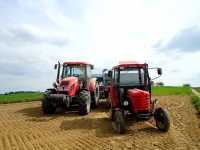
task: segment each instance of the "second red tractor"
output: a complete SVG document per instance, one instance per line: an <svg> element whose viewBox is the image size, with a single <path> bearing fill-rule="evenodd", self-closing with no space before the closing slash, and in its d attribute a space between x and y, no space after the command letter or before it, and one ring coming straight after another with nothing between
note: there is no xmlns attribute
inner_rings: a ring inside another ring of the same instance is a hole
<svg viewBox="0 0 200 150"><path fill-rule="evenodd" d="M157 100L152 100L151 95L151 85L152 81L149 75L149 69L148 64L142 64L134 62L132 63L122 63L114 67L108 74L111 79L110 89L111 107L111 118L114 122L114 130L118 133L123 133L126 131L126 127L125 122L126 118L136 118L139 120L147 120L154 116L157 128L162 131L168 131L170 125L170 121L169 116L167 111L161 107L156 107ZM157 68L158 78L162 73L161 68Z"/></svg>

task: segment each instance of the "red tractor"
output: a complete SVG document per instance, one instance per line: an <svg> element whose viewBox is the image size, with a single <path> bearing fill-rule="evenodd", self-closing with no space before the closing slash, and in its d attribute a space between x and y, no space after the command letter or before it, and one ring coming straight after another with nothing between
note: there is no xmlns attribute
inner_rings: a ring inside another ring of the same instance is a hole
<svg viewBox="0 0 200 150"><path fill-rule="evenodd" d="M85 115L89 113L90 111L90 107L94 107L93 108L97 107L99 99L99 90L98 85L96 81L96 78L92 78L91 70L93 69L93 65L83 62L64 62L62 66L59 62L57 63L59 64L55 64L55 69L57 69L57 79L55 83L53 83L53 88L49 89L46 90L44 98L42 101L42 108L44 113L47 114L52 114L55 112L56 108L60 106L63 107L68 110L69 109L73 107L71 106L78 106L79 114L81 115ZM60 75L61 66L62 67L62 71Z"/></svg>
<svg viewBox="0 0 200 150"><path fill-rule="evenodd" d="M135 118L139 120L147 120L154 116L157 128L162 131L168 131L170 126L170 121L168 113L166 110L160 107L156 107L158 100L151 100L151 84L152 82L149 76L149 69L156 69L159 76L155 77L157 78L161 76L162 72L161 68L148 68L148 64L141 64L134 62L130 63L123 63L114 67L109 71L108 76L111 77L110 91L111 103L111 120L114 121L113 126L114 130L118 133L122 134L126 131L125 120L128 119Z"/></svg>

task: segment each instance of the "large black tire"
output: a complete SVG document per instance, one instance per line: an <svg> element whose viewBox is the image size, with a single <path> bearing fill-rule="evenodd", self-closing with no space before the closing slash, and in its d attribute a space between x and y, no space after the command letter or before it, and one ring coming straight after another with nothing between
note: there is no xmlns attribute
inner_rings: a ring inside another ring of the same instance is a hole
<svg viewBox="0 0 200 150"><path fill-rule="evenodd" d="M124 117L122 111L117 110L116 112L115 110L114 117L114 123L113 127L115 132L119 134L121 134L125 133L126 129Z"/></svg>
<svg viewBox="0 0 200 150"><path fill-rule="evenodd" d="M44 114L51 114L55 113L56 109L56 107L52 105L50 101L49 101L47 97L45 97L42 101L42 109Z"/></svg>
<svg viewBox="0 0 200 150"><path fill-rule="evenodd" d="M82 115L87 115L90 111L91 101L91 97L89 91L83 90L80 92L80 101L79 106L80 104L79 108L80 106L79 110L79 114Z"/></svg>
<svg viewBox="0 0 200 150"><path fill-rule="evenodd" d="M170 126L170 120L169 115L167 111L168 110L166 110L162 108L157 108L155 111L154 116L156 123L157 128L161 131L166 132L169 130Z"/></svg>
<svg viewBox="0 0 200 150"><path fill-rule="evenodd" d="M91 108L95 108L98 107L99 103L99 95L100 97L99 93L100 95L99 91L99 87L97 83L96 90L95 91L91 93Z"/></svg>

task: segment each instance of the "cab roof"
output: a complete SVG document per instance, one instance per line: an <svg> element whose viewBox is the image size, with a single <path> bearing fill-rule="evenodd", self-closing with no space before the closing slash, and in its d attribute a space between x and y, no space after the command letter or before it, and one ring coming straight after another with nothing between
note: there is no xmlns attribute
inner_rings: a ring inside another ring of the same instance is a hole
<svg viewBox="0 0 200 150"><path fill-rule="evenodd" d="M75 61L71 62L64 62L63 65L92 65L90 63L78 61Z"/></svg>
<svg viewBox="0 0 200 150"><path fill-rule="evenodd" d="M119 65L114 66L112 69L117 69L121 67L130 68L128 67L132 68L130 67L134 67L138 68L136 67L142 68L146 65L148 64L144 63L139 63L135 61L131 61L133 62L120 62Z"/></svg>

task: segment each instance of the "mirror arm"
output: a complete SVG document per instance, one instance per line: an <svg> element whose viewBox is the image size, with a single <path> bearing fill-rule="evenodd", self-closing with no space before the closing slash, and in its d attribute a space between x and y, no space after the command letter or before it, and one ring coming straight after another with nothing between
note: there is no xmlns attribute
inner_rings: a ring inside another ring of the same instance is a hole
<svg viewBox="0 0 200 150"><path fill-rule="evenodd" d="M160 75L156 77L150 80L154 80L162 76Z"/></svg>

